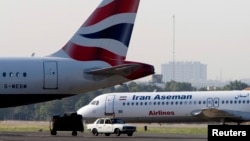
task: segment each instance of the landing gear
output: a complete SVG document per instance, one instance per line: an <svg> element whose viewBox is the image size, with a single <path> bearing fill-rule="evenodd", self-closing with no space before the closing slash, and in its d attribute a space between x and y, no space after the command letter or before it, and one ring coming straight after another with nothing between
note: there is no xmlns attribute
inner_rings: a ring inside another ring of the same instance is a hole
<svg viewBox="0 0 250 141"><path fill-rule="evenodd" d="M224 118L220 120L220 124L223 125L228 125L230 124L226 124L226 118L225 120ZM231 121L237 124L237 125L241 125L242 122L238 121L227 120L228 122L232 122Z"/></svg>

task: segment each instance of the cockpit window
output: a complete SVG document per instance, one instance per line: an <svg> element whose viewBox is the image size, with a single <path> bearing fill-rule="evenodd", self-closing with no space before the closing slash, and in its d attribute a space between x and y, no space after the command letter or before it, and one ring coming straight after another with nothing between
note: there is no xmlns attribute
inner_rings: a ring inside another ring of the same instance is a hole
<svg viewBox="0 0 250 141"><path fill-rule="evenodd" d="M92 105L98 105L99 103L99 101L93 101L89 104Z"/></svg>
<svg viewBox="0 0 250 141"><path fill-rule="evenodd" d="M92 105L96 105L96 101L92 101L91 104Z"/></svg>

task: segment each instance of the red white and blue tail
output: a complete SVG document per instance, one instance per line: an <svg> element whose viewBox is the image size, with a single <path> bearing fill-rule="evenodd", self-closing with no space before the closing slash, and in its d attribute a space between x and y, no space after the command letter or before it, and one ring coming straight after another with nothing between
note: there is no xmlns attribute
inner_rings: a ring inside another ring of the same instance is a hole
<svg viewBox="0 0 250 141"><path fill-rule="evenodd" d="M78 30L73 36L65 45L62 49L55 53L49 56L54 57L64 57L73 59L79 61L102 61L110 65L110 66L104 68L94 69L84 72L93 75L117 75L122 76L128 80L132 80L140 78L154 73L154 68L152 65L136 62L125 61L131 37L139 5L140 0L103 0L102 2L86 21Z"/></svg>
<svg viewBox="0 0 250 141"><path fill-rule="evenodd" d="M139 0L103 0L101 4L97 8L90 16L87 20L78 30L62 49L51 56L64 57L69 57L76 60L81 61L88 61L97 60L104 61L108 63L113 66L117 65L124 60L125 60L127 53L132 33L137 12L139 4Z"/></svg>

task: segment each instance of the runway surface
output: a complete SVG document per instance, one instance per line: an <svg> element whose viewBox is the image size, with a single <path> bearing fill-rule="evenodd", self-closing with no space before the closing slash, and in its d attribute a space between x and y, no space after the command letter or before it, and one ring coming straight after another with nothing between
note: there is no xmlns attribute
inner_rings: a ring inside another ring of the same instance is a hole
<svg viewBox="0 0 250 141"><path fill-rule="evenodd" d="M137 133L135 132L133 136L130 137L125 134L123 134L119 136L112 135L108 136L108 137L102 134L97 136L93 136L92 134L88 133L84 133L78 132L78 136L73 136L72 137L71 132L63 131L59 131L57 135L55 136L50 135L50 132L0 132L0 141L70 141L84 141L82 140L91 141L100 141L98 140L107 141L153 141L151 140L158 141L207 141L207 136L205 135L182 134L155 134L149 133L151 134L143 133Z"/></svg>
<svg viewBox="0 0 250 141"><path fill-rule="evenodd" d="M46 130L50 125L48 121L0 121L0 141L85 141L83 140L90 141L100 141L98 140L107 141L153 141L192 141L207 141L207 133L196 134L180 133L181 132L175 133L160 133L150 132L152 128L156 127L164 129L169 128L180 128L180 129L188 127L200 129L204 129L208 126L205 124L160 124L162 125L156 124L146 124L148 127L148 131L142 131L136 132L130 137L125 134L121 134L120 136L116 136L112 133L109 137L102 134L97 135L99 136L94 136L87 131L81 132L76 132L79 134L76 136L72 136L72 131L58 131L56 136L50 135L50 131ZM32 128L36 128L33 130L24 132L18 131L15 129L23 129L23 127ZM140 128L145 127L145 124L135 124ZM6 128L7 130L3 130Z"/></svg>

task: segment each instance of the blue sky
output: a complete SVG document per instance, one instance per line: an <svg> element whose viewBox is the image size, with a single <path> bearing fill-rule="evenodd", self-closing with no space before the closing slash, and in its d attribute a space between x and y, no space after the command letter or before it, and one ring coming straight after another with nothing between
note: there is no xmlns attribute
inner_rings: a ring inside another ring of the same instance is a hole
<svg viewBox="0 0 250 141"><path fill-rule="evenodd" d="M159 0L141 0L132 37L129 48L127 60L144 62L154 65L156 69L156 73L161 73L161 64L168 62L173 60L173 15L175 15L175 61L198 61L207 65L208 73L208 79L236 80L244 78L250 78L250 67L249 63L250 57L250 15L249 0ZM61 48L71 37L93 10L97 7L101 0L11 0L1 0L0 3L0 35L1 39L0 44L1 51L0 56L30 56L34 51L38 57L47 55Z"/></svg>

